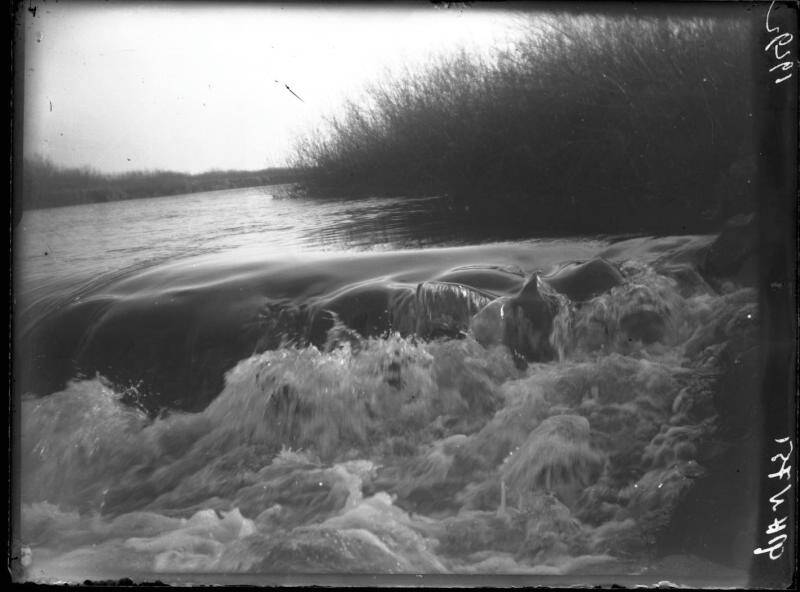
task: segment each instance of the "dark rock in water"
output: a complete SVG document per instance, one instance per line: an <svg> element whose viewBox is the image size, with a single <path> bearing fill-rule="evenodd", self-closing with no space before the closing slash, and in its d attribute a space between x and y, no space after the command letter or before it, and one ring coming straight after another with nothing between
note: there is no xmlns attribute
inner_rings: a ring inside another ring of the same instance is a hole
<svg viewBox="0 0 800 592"><path fill-rule="evenodd" d="M606 260L598 258L584 263L570 265L549 276L544 277L534 274L516 296L500 298L489 304L472 319L470 330L477 341L486 347L498 344L507 345L521 365L528 361L546 361L555 358L556 352L550 340L555 318L565 307L568 299L574 302L583 302L623 284L624 278L618 269ZM638 312L625 321L625 325L632 333L632 339L648 342L658 340L664 333L664 321L662 316Z"/></svg>
<svg viewBox="0 0 800 592"><path fill-rule="evenodd" d="M545 359L551 359L556 355L549 340L552 331L553 321L561 308L561 304L556 296L548 291L544 285L540 284L536 275L524 286L519 295L510 302L507 311L504 328L504 341L515 354L523 356L526 360Z"/></svg>
<svg viewBox="0 0 800 592"><path fill-rule="evenodd" d="M505 344L519 360L542 361L553 359L555 352L549 341L554 319L562 307L556 294L534 274L517 296L500 298L490 303L474 316L470 324L470 330L477 341L486 347L499 344Z"/></svg>
<svg viewBox="0 0 800 592"><path fill-rule="evenodd" d="M425 339L463 337L469 330L482 345L504 344L509 347L519 363L550 360L556 356L549 340L555 317L563 306L561 294L575 301L586 300L622 283L623 279L616 267L601 258L568 266L544 280L536 274L525 283L517 295L500 298L479 288L448 281L426 281L418 284L414 293L409 287L369 284L352 287L317 305L311 321L310 342L318 346L332 341L331 335L338 323L364 337L383 335L390 331L397 331L404 335L413 334ZM502 269L470 269L456 270L441 277L464 280L468 284L492 285L508 290L519 283L519 276ZM642 339L650 339L652 331L644 331Z"/></svg>
<svg viewBox="0 0 800 592"><path fill-rule="evenodd" d="M560 293L566 296L573 302L585 301L614 287L620 285L624 282L624 278L616 267L605 259L596 258L583 263L567 265L551 275L542 277L550 286Z"/></svg>
<svg viewBox="0 0 800 592"><path fill-rule="evenodd" d="M708 249L703 266L703 271L708 278L734 278L743 285L755 285L757 279L758 231L757 220L755 214L736 216L728 221L717 238Z"/></svg>

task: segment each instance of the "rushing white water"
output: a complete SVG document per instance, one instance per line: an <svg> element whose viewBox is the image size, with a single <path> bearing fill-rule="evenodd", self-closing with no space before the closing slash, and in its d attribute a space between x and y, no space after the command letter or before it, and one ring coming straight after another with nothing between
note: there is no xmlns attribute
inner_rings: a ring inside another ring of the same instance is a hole
<svg viewBox="0 0 800 592"><path fill-rule="evenodd" d="M731 285L722 293L709 288L686 260L707 238L636 239L610 246L598 240L522 241L455 247L449 235L437 249L409 250L421 242L436 244L435 231L425 240L393 230L391 240L362 244L340 229L331 243L334 218L347 219L366 204L322 205L264 200L261 192L243 192L235 214L212 194L26 213L20 235L18 290L27 300L29 342L57 335L61 345L23 344L21 351L42 351L40 366L20 366L29 375L21 407L21 543L32 549L28 577L42 581L184 573L490 573L565 574L603 569L631 574L652 563L658 537L697 482L714 468L720 409L715 406L721 352L758 326L754 292ZM516 293L527 275L598 255L606 256L620 268L625 282L581 304L563 301L549 337L557 359L521 364L503 344L482 347L469 332L469 318L494 298ZM164 212L187 210L176 225ZM57 366L48 383L37 381L39 374ZM100 283L92 279L112 270L124 270Z"/></svg>

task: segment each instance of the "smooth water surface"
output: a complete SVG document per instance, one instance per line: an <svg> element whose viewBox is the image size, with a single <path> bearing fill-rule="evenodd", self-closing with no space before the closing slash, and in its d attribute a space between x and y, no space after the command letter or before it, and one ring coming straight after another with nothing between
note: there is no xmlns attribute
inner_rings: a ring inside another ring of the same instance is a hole
<svg viewBox="0 0 800 592"><path fill-rule="evenodd" d="M382 250L434 244L462 244L467 237L458 237L458 230L430 204L437 199L331 201L323 202L287 197L288 186L269 186L209 192L164 198L151 198L26 211L15 232L16 294L26 303L81 287L89 279L96 281L128 275L139 269L189 256L212 253L228 253L243 248L268 256L313 251Z"/></svg>

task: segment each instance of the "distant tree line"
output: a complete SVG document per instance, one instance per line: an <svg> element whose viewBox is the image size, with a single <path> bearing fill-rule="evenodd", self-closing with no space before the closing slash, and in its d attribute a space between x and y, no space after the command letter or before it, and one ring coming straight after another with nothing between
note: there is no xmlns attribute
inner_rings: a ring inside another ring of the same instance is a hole
<svg viewBox="0 0 800 592"><path fill-rule="evenodd" d="M479 218L552 231L695 230L753 208L756 167L751 59L754 35L750 21L719 11L721 19L567 15L526 18L524 34L508 49L484 59L463 51L436 61L421 70L396 74L370 85L363 96L348 101L339 115L328 118L319 130L298 140L293 164L312 171L302 184L309 195L448 195L456 207L468 208Z"/></svg>
<svg viewBox="0 0 800 592"><path fill-rule="evenodd" d="M292 168L271 168L258 171L211 171L193 175L166 171L139 171L116 174L104 174L90 168L63 168L44 158L37 157L24 160L22 209L29 209L172 195L227 189L297 182L303 172Z"/></svg>

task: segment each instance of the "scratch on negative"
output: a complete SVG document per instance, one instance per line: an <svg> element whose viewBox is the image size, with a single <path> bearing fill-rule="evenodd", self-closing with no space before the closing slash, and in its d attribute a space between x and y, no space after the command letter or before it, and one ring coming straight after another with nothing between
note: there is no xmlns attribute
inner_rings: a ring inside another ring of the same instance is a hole
<svg viewBox="0 0 800 592"><path fill-rule="evenodd" d="M285 87L288 91L302 102L304 102L302 98L297 95L289 86L288 84L284 84Z"/></svg>

